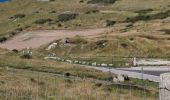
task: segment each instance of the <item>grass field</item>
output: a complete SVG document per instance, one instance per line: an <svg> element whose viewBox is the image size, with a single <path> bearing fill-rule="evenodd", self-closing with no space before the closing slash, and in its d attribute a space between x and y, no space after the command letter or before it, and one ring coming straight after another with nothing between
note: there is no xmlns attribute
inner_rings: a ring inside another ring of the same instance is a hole
<svg viewBox="0 0 170 100"><path fill-rule="evenodd" d="M1 41L5 40L24 30L28 31L31 30L52 29L50 30L59 29L75 29L92 28L111 27L110 31L107 32L102 35L92 39L87 39L88 43L83 45L80 44L72 47L70 54L78 56L83 54L87 56L96 55L96 54L100 56L107 55L134 56L155 57L169 57L170 55L168 49L170 48L169 43L169 31L159 31L162 30L168 30L170 25L169 23L170 19L169 18L170 14L169 9L170 2L166 0L159 0L155 1L151 0L122 0L110 1L110 4L104 0L99 2L94 0L86 1L88 0L64 0L60 1L58 0L46 2L31 0L28 1L24 0L12 0L11 2L0 4L0 12L2 16L0 16L0 29ZM101 47L95 44L101 40L107 40L106 46L101 48ZM58 52L64 49L60 48L52 52ZM60 15L67 13L62 16L63 21L60 21ZM82 45L83 46L88 49L84 50L81 50ZM62 54L68 54L67 50L65 50ZM68 14L76 14L76 16L73 16ZM73 17L69 20L69 16Z"/></svg>
<svg viewBox="0 0 170 100"><path fill-rule="evenodd" d="M10 69L6 70L1 68L0 71L0 76L1 74L0 81L0 99L3 100L7 98L9 100L22 100L23 98L27 99L32 98L32 99L36 99L38 98L43 100L47 98L51 100L60 100L67 99L72 100L76 99L81 100L85 98L89 100L93 100L97 98L100 100L106 99L109 100L124 99L131 100L131 98L139 100L140 100L144 99L140 97L145 96L146 100L155 100L157 97L157 90L155 90L147 88L147 90L145 90L139 87L127 86L122 85L110 84L101 81L93 80L76 78L72 78L68 76L64 78L63 76L57 76L52 74L44 73L38 72L40 73L21 70L14 70Z"/></svg>
<svg viewBox="0 0 170 100"><path fill-rule="evenodd" d="M112 63L116 66L124 66L126 61L128 63L132 60L120 57L165 57L169 58L170 56L170 1L166 0L106 0L51 0L46 2L34 0L11 0L10 2L0 3L0 44L7 41L16 35L32 32L36 32L33 30L48 30L46 34L51 31L60 30L70 30L97 29L108 29L108 30L98 35L86 37L87 36L78 36L56 40L58 44L56 47L50 50L44 50L50 45L48 44L43 45L33 50L33 59L25 59L21 58L21 52L17 53L0 48L0 100L23 100L24 97L28 98L32 95L35 98L43 99L49 97L50 100L61 100L67 100L74 99L83 100L86 96L86 99L91 100L95 99L100 100L104 99L109 100L123 99L131 100L132 97L135 100L143 100L144 97L147 100L154 100L158 98L158 83L129 78L131 79L120 84L137 85L148 85L146 91L139 87L134 87L131 92L128 87L116 84L112 82L112 78L116 76L107 72L103 72L92 69L86 68L76 65L50 60L44 60L43 58L48 55L54 53L58 56L66 58L72 57L79 60L92 62L97 61L97 63ZM69 75L69 79L64 79L63 75ZM110 85L102 83L106 81L113 84ZM101 82L101 83L95 83L94 80ZM83 77L87 78L84 83ZM75 77L79 79L74 81ZM69 40L67 44L65 40ZM76 85L76 91L74 90ZM89 58L82 58L87 57Z"/></svg>

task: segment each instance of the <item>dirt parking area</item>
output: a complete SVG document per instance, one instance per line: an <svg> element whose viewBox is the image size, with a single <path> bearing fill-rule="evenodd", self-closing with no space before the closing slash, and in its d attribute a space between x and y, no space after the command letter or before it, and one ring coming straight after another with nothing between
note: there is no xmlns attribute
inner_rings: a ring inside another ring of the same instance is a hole
<svg viewBox="0 0 170 100"><path fill-rule="evenodd" d="M99 35L99 34L104 32L108 30L107 29L101 28L99 29L91 29L75 30L40 30L24 32L17 35L5 42L0 44L0 48L4 48L10 50L16 49L21 50L28 47L35 48L37 48L41 46L42 45L44 45L56 40L61 39L73 37L77 35L86 37L90 36L94 36Z"/></svg>

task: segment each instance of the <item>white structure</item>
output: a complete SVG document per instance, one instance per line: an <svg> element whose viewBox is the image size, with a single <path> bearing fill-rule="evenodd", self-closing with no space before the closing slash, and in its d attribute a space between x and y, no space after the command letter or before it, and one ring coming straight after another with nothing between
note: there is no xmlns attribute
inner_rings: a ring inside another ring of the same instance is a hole
<svg viewBox="0 0 170 100"><path fill-rule="evenodd" d="M80 62L77 60L74 61L75 65L76 64Z"/></svg>
<svg viewBox="0 0 170 100"><path fill-rule="evenodd" d="M74 63L73 62L72 60L66 60L66 62L70 63Z"/></svg>
<svg viewBox="0 0 170 100"><path fill-rule="evenodd" d="M98 63L94 62L93 61L92 66L96 66L97 64Z"/></svg>
<svg viewBox="0 0 170 100"><path fill-rule="evenodd" d="M109 64L110 67L114 65L113 64Z"/></svg>
<svg viewBox="0 0 170 100"><path fill-rule="evenodd" d="M170 73L164 73L166 74L161 74L160 77L160 83L159 88L160 86L160 90L159 93L160 91L159 96L160 100L170 100Z"/></svg>
<svg viewBox="0 0 170 100"><path fill-rule="evenodd" d="M103 63L100 65L103 67L107 67L107 64Z"/></svg>
<svg viewBox="0 0 170 100"><path fill-rule="evenodd" d="M134 67L137 66L136 56L135 58L134 56L133 61L133 65Z"/></svg>
<svg viewBox="0 0 170 100"><path fill-rule="evenodd" d="M56 48L56 46L59 44L55 43L52 43L51 46L50 44L46 50L50 50Z"/></svg>
<svg viewBox="0 0 170 100"><path fill-rule="evenodd" d="M124 78L123 75L117 75L117 77L114 77L113 80L115 82L124 82Z"/></svg>

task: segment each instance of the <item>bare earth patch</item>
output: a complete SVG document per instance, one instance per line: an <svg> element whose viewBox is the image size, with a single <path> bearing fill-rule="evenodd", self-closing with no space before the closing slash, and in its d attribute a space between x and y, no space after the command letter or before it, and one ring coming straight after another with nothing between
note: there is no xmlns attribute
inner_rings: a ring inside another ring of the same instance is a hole
<svg viewBox="0 0 170 100"><path fill-rule="evenodd" d="M75 30L41 30L31 31L19 34L16 36L5 42L0 44L0 48L5 48L11 50L16 49L21 50L28 47L35 48L37 48L41 46L42 45L48 44L49 43L55 40L60 39L71 37L73 37L77 35L82 36L86 36L84 37L99 35L97 34L102 33L106 31L107 29L102 28L100 29L91 29Z"/></svg>

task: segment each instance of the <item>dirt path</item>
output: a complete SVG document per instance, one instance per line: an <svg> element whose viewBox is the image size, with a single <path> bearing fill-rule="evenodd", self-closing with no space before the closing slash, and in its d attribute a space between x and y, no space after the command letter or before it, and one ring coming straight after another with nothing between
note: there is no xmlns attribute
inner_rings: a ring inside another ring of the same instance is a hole
<svg viewBox="0 0 170 100"><path fill-rule="evenodd" d="M69 37L73 37L77 35L82 36L86 36L84 37L99 35L97 34L102 33L108 30L105 28L101 28L99 29L91 29L75 30L41 30L25 32L17 35L9 40L1 44L0 43L0 48L5 48L11 50L16 49L20 50L28 47L35 48L37 48L41 46L42 45L47 44L55 40L61 39Z"/></svg>

